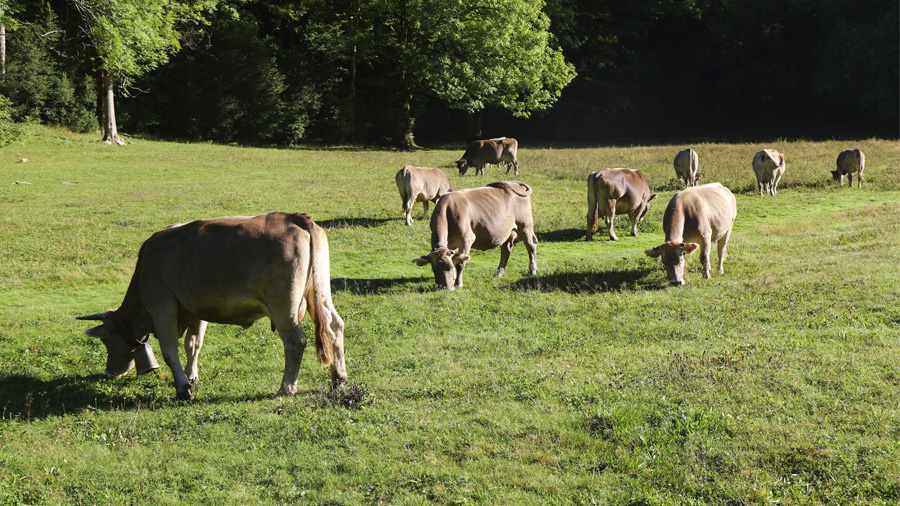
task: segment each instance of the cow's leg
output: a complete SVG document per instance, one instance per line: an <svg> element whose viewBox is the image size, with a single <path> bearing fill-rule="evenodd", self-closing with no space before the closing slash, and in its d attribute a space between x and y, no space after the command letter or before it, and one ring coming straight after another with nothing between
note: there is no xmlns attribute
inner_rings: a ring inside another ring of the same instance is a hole
<svg viewBox="0 0 900 506"><path fill-rule="evenodd" d="M176 400L192 400L191 384L180 362L178 350L178 342L179 338L177 318L177 309L174 305L170 308L154 308L153 319L157 337L164 360L172 373L176 390Z"/></svg>
<svg viewBox="0 0 900 506"><path fill-rule="evenodd" d="M205 332L208 324L206 321L200 320L188 326L184 339L184 348L186 355L186 372L191 385L195 384L199 381L198 364L199 354L203 344Z"/></svg>
<svg viewBox="0 0 900 506"><path fill-rule="evenodd" d="M633 236L638 236L638 213L641 211L637 210L629 214L629 219L631 223L632 227L631 234Z"/></svg>
<svg viewBox="0 0 900 506"><path fill-rule="evenodd" d="M285 358L285 366L281 386L277 394L291 396L295 395L300 366L307 341L301 323L295 316L272 320L283 342Z"/></svg>
<svg viewBox="0 0 900 506"><path fill-rule="evenodd" d="M513 230L505 243L501 247L501 258L500 263L496 272L495 277L501 277L505 275L505 269L512 250L514 247L518 237L517 231Z"/></svg>
<svg viewBox="0 0 900 506"><path fill-rule="evenodd" d="M853 178L852 173L849 173L848 176L849 186L852 190L853 184Z"/></svg>
<svg viewBox="0 0 900 506"><path fill-rule="evenodd" d="M711 237L708 235L704 235L700 244L700 259L703 271L702 276L703 279L708 279L711 277L710 272L710 260L709 260L711 245Z"/></svg>
<svg viewBox="0 0 900 506"><path fill-rule="evenodd" d="M592 241L592 233L596 230L599 217L599 207L596 199L597 195L590 179L588 185L588 193L587 197L588 203L588 211L586 215L587 225L586 241Z"/></svg>
<svg viewBox="0 0 900 506"><path fill-rule="evenodd" d="M616 235L614 231L614 222L615 216L616 200L611 200L607 199L604 203L605 221L608 229L609 235L611 241L618 241L618 237Z"/></svg>
<svg viewBox="0 0 900 506"><path fill-rule="evenodd" d="M514 172L514 173L517 177L518 173L518 167L519 165L517 160L513 160Z"/></svg>
<svg viewBox="0 0 900 506"><path fill-rule="evenodd" d="M536 275L538 270L536 260L536 248L538 241L537 237L533 230L533 227L527 227L523 230L525 239L525 244L529 257L529 275Z"/></svg>
<svg viewBox="0 0 900 506"><path fill-rule="evenodd" d="M730 238L731 230L729 230L723 237L718 240L717 244L718 266L718 270L719 274L724 273L724 261L726 257L727 244Z"/></svg>
<svg viewBox="0 0 900 506"><path fill-rule="evenodd" d="M412 225L413 220L411 216L414 204L414 200L411 196L407 196L403 204L403 210L405 217L406 223L408 226Z"/></svg>

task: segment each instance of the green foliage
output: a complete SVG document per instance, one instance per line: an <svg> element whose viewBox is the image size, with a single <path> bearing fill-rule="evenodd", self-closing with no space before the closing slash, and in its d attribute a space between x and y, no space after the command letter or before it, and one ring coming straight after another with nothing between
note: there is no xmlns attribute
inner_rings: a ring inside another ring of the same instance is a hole
<svg viewBox="0 0 900 506"><path fill-rule="evenodd" d="M405 153L356 149L258 149L134 140L128 148L100 146L91 136L40 127L23 142L0 149L2 159L30 158L29 164L0 163L0 426L0 503L319 504L896 504L900 498L900 372L900 297L896 288L896 260L900 254L900 152L895 141L876 140L750 144L697 143L704 180L724 182L736 192L739 212L723 273L701 281L696 257L687 258L686 287L667 289L662 266L642 253L664 239L660 224L665 204L679 188L670 161L683 146L520 148L520 178L533 186L539 274L526 277L527 259L520 245L512 253L506 278L493 279L499 251L476 252L467 267L465 288L450 293L436 290L431 272L410 262L430 248L427 222L405 226L392 176L405 163L443 168L457 189L479 186L503 176L495 166L484 177L458 176L453 166L458 149ZM294 398L273 398L284 364L282 345L264 320L248 329L211 324L204 347L195 402L175 402L170 372L104 380L102 344L83 334L88 325L73 318L118 305L127 287L139 246L153 231L175 222L222 215L255 214L277 209L310 213L329 235L334 304L344 319L350 389L331 394L328 373L308 352L301 368L300 391ZM620 217L621 241L584 242L585 176L608 165L643 169L657 198L634 238ZM787 169L777 198L756 196L749 161L760 147L775 147L787 156ZM869 155L864 189L832 187L828 182L837 152L856 145Z"/></svg>
<svg viewBox="0 0 900 506"><path fill-rule="evenodd" d="M11 112L12 104L10 100L2 95L0 95L0 147L3 147L20 138L22 131L13 121Z"/></svg>

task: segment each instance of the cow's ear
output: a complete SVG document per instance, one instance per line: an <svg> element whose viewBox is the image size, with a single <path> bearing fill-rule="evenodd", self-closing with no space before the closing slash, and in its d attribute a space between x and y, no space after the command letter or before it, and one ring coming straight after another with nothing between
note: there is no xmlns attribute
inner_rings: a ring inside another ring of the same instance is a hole
<svg viewBox="0 0 900 506"><path fill-rule="evenodd" d="M423 256L414 259L413 262L417 265L421 267L431 263L431 260L429 256Z"/></svg>
<svg viewBox="0 0 900 506"><path fill-rule="evenodd" d="M470 256L466 254L454 254L453 257L453 263L457 265L470 259Z"/></svg>
<svg viewBox="0 0 900 506"><path fill-rule="evenodd" d="M699 246L698 244L694 243L685 243L680 246L682 250L685 255L689 254L696 250Z"/></svg>
<svg viewBox="0 0 900 506"><path fill-rule="evenodd" d="M661 254L661 250L659 246L658 246L651 249L645 250L645 255L651 258L658 258Z"/></svg>
<svg viewBox="0 0 900 506"><path fill-rule="evenodd" d="M94 327L85 331L85 334L91 337L100 338L107 337L108 334L106 330L104 330L104 325L100 325L95 327Z"/></svg>
<svg viewBox="0 0 900 506"><path fill-rule="evenodd" d="M653 194L649 197L648 202L655 200L657 198L658 194L654 193L656 194Z"/></svg>

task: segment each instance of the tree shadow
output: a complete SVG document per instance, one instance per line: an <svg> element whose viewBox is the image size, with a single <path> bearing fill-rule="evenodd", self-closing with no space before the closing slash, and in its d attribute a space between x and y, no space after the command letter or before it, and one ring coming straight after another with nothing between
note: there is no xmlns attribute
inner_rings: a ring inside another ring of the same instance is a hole
<svg viewBox="0 0 900 506"><path fill-rule="evenodd" d="M347 218L339 218L319 221L315 221L319 226L326 229L349 228L357 227L366 228L371 228L380 226L386 223L405 219L403 217L393 218L375 218L353 217Z"/></svg>
<svg viewBox="0 0 900 506"><path fill-rule="evenodd" d="M424 281L428 281L429 277L422 276L420 277L407 277L387 279L371 279L333 278L331 284L332 292L338 292L342 291L349 292L356 295L366 295L390 293L398 289L410 290L415 288L408 285L420 284Z"/></svg>
<svg viewBox="0 0 900 506"><path fill-rule="evenodd" d="M657 268L647 267L640 267L630 269L601 272L567 272L533 276L520 279L509 286L517 290L534 290L542 292L554 292L561 291L574 294L632 291L659 290L665 288L665 284L660 282L658 277L650 274L657 272Z"/></svg>

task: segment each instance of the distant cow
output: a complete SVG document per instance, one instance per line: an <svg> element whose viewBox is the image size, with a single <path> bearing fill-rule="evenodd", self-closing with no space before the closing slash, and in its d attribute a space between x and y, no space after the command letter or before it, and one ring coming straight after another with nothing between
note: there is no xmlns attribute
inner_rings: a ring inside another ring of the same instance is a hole
<svg viewBox="0 0 900 506"><path fill-rule="evenodd" d="M679 152L674 159L674 169L678 178L682 179L685 183L685 187L690 187L697 186L700 178L698 170L698 154L693 150L689 148Z"/></svg>
<svg viewBox="0 0 900 506"><path fill-rule="evenodd" d="M431 265L437 286L451 290L463 286L462 274L471 249L488 250L501 246L501 260L495 276L503 277L509 256L515 244L524 238L529 257L529 274L537 273L536 254L537 238L533 230L533 221L530 197L533 189L521 181L495 182L485 187L448 193L438 201L430 220L432 250L430 254L414 259L418 266Z"/></svg>
<svg viewBox="0 0 900 506"><path fill-rule="evenodd" d="M649 203L657 198L657 194L651 195L647 181L643 173L639 170L617 168L599 170L589 175L587 181L587 197L588 203L586 240L591 242L593 232L597 229L599 217L604 217L611 241L619 240L614 231L614 220L617 213L628 215L632 225L632 235L637 236L637 224L642 221L649 207Z"/></svg>
<svg viewBox="0 0 900 506"><path fill-rule="evenodd" d="M770 195L775 196L777 191L777 186L785 170L785 162L783 154L773 149L765 149L756 153L753 159L752 165L758 184L760 195L762 195L764 191Z"/></svg>
<svg viewBox="0 0 900 506"><path fill-rule="evenodd" d="M518 144L516 139L503 137L492 139L475 141L470 144L461 159L456 162L461 175L465 174L470 166L476 167L476 175L483 174L483 169L485 164L497 163L499 168L500 162L507 162L507 168L506 175L511 167L514 168L514 174L518 176L518 171L517 150Z"/></svg>
<svg viewBox="0 0 900 506"><path fill-rule="evenodd" d="M726 255L726 248L737 212L735 198L731 192L719 183L712 183L686 189L674 195L670 201L664 214L663 223L666 242L644 252L651 258L661 257L670 285L678 286L684 284L683 273L685 263L684 255L689 254L700 247L700 258L703 268L703 279L710 278L710 266L709 255L712 242L717 242L718 250L718 272L724 272L723 265Z"/></svg>
<svg viewBox="0 0 900 506"><path fill-rule="evenodd" d="M192 399L191 382L197 380L196 367L206 321L250 327L259 318L268 317L282 339L285 352L285 367L279 394L294 396L306 340L301 321L308 310L315 326L315 340L319 361L330 366L333 386L338 386L346 380L343 342L344 322L334 308L331 297L328 241L323 230L306 215L274 212L256 217L230 217L197 221L171 227L155 233L143 243L129 287L120 308L79 319L100 320L102 324L87 331L87 335L100 338L107 347L108 355L106 374L110 377L122 375L131 368L133 351L140 346L140 338L154 332L159 342L162 354L173 375L178 399ZM178 340L190 328L185 345L191 377L186 376L179 359Z"/></svg>
<svg viewBox="0 0 900 506"><path fill-rule="evenodd" d="M853 184L852 181L854 172L858 173L858 188L860 188L863 180L863 174L865 166L865 154L861 151L857 149L841 151L837 159L837 171L831 171L834 181L839 183L843 187L843 176L847 175L849 179L849 185L852 189Z"/></svg>
<svg viewBox="0 0 900 506"><path fill-rule="evenodd" d="M435 202L445 194L451 192L453 188L446 174L440 169L417 167L406 165L395 175L396 184L399 191L402 203L402 209L405 215L407 225L411 225L413 221L411 214L414 203L422 202L424 206L424 216L428 216L428 201Z"/></svg>

